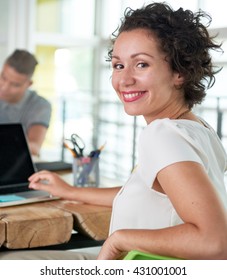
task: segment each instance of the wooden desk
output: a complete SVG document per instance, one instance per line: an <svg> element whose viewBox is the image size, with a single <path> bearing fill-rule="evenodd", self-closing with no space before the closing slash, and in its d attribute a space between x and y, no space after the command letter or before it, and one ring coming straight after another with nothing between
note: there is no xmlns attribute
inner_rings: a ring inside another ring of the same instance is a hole
<svg viewBox="0 0 227 280"><path fill-rule="evenodd" d="M56 201L46 202L23 205L3 208L0 209L0 247L2 246L11 249L33 248L65 243L68 242L71 237L73 229L95 240L104 240L108 235L109 225L111 213L111 208L85 204L79 204L79 203L62 200L58 200Z"/></svg>
<svg viewBox="0 0 227 280"><path fill-rule="evenodd" d="M83 204L75 202L63 200L54 200L56 201L43 202L24 205L0 208L0 247L4 248L13 249L35 248L40 247L66 243L72 238L72 229L94 240L99 241L105 240L108 236L109 226L112 208L93 205ZM106 178L101 178L101 186L109 187L121 185L121 182L114 180L110 180ZM58 174L67 182L71 184L73 179L72 172L68 171L59 171Z"/></svg>

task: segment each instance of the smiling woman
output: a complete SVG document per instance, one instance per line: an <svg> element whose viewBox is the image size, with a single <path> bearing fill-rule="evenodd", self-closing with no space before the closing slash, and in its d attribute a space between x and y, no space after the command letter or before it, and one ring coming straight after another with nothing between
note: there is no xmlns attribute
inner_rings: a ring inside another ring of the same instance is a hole
<svg viewBox="0 0 227 280"><path fill-rule="evenodd" d="M149 123L157 117L174 117L186 109L187 105L183 97L181 86L184 80L182 75L177 72L172 71L166 59L166 55L159 51L159 45L155 35L146 29L139 28L129 31L120 33L114 45L112 56L113 73L112 78L112 84L119 97L122 101L126 112L131 115L143 115L147 123Z"/></svg>
<svg viewBox="0 0 227 280"><path fill-rule="evenodd" d="M227 259L227 222L226 218L227 202L227 195L224 182L224 174L227 169L227 157L219 138L210 125L190 111L194 105L201 102L205 96L205 90L213 84L215 72L209 49L219 50L220 46L214 42L207 31L207 27L201 22L210 17L201 11L195 13L181 8L175 11L169 5L162 3L152 3L137 10L127 9L121 25L113 41L113 45L109 55L113 67L112 84L125 109L126 113L132 115L142 115L148 124L140 135L138 146L138 164L127 181L122 187L104 188L86 188L72 187L52 172L43 171L30 176L30 188L45 190L56 196L71 200L112 207L109 236L102 247L97 259L121 259L125 252L133 250L185 259ZM43 184L41 180L46 180L49 184ZM202 83L206 79L207 84Z"/></svg>

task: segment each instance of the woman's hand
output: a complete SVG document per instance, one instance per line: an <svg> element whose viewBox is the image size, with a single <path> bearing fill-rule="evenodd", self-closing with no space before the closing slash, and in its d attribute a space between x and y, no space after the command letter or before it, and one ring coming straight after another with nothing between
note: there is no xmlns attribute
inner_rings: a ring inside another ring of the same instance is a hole
<svg viewBox="0 0 227 280"><path fill-rule="evenodd" d="M30 181L29 188L37 190L43 190L49 192L51 195L56 196L61 198L70 199L72 192L73 187L72 187L63 180L55 173L48 171L44 170L33 174L34 175L30 176L28 180Z"/></svg>
<svg viewBox="0 0 227 280"><path fill-rule="evenodd" d="M97 259L100 260L112 260L121 259L127 254L120 249L121 239L121 231L116 231L108 237L106 241L104 243L100 251Z"/></svg>

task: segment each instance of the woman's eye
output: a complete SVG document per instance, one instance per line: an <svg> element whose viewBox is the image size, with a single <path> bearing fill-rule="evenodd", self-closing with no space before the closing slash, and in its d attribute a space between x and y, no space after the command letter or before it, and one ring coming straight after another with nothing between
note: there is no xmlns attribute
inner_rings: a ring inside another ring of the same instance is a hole
<svg viewBox="0 0 227 280"><path fill-rule="evenodd" d="M142 68L144 68L149 66L148 63L142 62L141 62L137 64L137 67Z"/></svg>
<svg viewBox="0 0 227 280"><path fill-rule="evenodd" d="M122 64L116 63L117 64L113 64L113 68L119 70L124 68Z"/></svg>

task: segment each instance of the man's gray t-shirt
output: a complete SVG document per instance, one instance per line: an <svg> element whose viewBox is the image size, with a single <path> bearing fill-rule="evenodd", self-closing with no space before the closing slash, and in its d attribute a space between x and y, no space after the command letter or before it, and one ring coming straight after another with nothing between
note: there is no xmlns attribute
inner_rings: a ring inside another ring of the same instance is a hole
<svg viewBox="0 0 227 280"><path fill-rule="evenodd" d="M22 123L23 126L26 132L30 126L37 124L42 125L48 128L49 124L51 115L51 104L44 98L38 95L35 91L31 90L27 90L23 99L19 103L15 104L10 104L6 102L0 100L0 123Z"/></svg>

